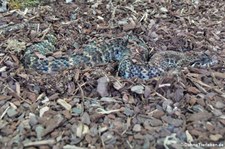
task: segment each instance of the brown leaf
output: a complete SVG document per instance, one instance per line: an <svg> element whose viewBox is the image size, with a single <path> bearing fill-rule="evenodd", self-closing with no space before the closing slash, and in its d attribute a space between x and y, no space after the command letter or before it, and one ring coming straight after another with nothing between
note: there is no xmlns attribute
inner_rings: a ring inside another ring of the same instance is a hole
<svg viewBox="0 0 225 149"><path fill-rule="evenodd" d="M160 118L164 115L166 114L161 110L155 110L152 115L154 118Z"/></svg>
<svg viewBox="0 0 225 149"><path fill-rule="evenodd" d="M188 92L195 94L201 93L200 92L197 88L193 87L188 87Z"/></svg>
<svg viewBox="0 0 225 149"><path fill-rule="evenodd" d="M189 101L188 101L191 106L192 106L196 103L197 99L196 97L191 97Z"/></svg>
<svg viewBox="0 0 225 149"><path fill-rule="evenodd" d="M25 96L33 102L35 102L37 98L37 95L35 93L27 91L26 92L25 90L24 95L27 95Z"/></svg>

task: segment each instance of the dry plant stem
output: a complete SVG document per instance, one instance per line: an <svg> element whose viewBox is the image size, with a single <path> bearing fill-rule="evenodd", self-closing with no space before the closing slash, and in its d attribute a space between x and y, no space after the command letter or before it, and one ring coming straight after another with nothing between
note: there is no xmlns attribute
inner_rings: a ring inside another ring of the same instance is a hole
<svg viewBox="0 0 225 149"><path fill-rule="evenodd" d="M82 103L81 101L82 107L82 111L81 115L83 115L84 109L84 100L85 98L83 90L80 84L78 82L77 84L79 89L81 93L81 95Z"/></svg>
<svg viewBox="0 0 225 149"><path fill-rule="evenodd" d="M10 90L13 94L14 95L16 96L23 101L31 105L32 103L26 100L16 93L14 90L7 86L5 86L6 88Z"/></svg>
<svg viewBox="0 0 225 149"><path fill-rule="evenodd" d="M35 146L49 145L52 145L56 143L56 141L52 139L50 139L48 140L38 141L26 143L24 143L24 147Z"/></svg>
<svg viewBox="0 0 225 149"><path fill-rule="evenodd" d="M224 98L225 100L225 93L221 92L222 91L216 88L217 87L212 87L206 84L201 81L194 78L188 77L194 84L198 83L200 85L207 87L209 89L211 89L220 94L220 96Z"/></svg>
<svg viewBox="0 0 225 149"><path fill-rule="evenodd" d="M168 99L164 97L164 96L157 92L155 92L155 94L164 100L168 100Z"/></svg>
<svg viewBox="0 0 225 149"><path fill-rule="evenodd" d="M0 119L1 120L5 115L10 107L9 105L4 111L1 116Z"/></svg>

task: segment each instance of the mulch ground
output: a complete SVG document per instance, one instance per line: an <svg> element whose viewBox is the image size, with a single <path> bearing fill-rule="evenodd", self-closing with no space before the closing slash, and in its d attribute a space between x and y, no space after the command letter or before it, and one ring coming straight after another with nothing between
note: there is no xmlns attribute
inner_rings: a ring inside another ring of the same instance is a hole
<svg viewBox="0 0 225 149"><path fill-rule="evenodd" d="M187 0L183 2L177 1L115 1L100 1L90 0L86 2L78 1L70 3L63 1L52 2L47 5L23 10L12 10L0 14L0 31L5 26L26 23L32 25L6 32L0 34L0 144L1 148L27 148L32 149L36 148L45 149L51 148L78 149L88 148L97 149L104 148L108 149L121 148L135 149L162 148L225 148L225 59L225 4L224 0L212 1ZM160 77L145 81L137 79L131 79L125 80L117 76L114 64L101 65L94 67L85 67L81 69L71 69L52 74L43 74L24 68L22 61L24 49L33 43L43 40L43 36L50 32L54 33L58 40L57 44L58 52L53 53L54 57L67 55L74 51L82 49L82 46L94 40L102 40L106 38L121 37L132 34L141 37L149 46L151 51L177 49L181 39L185 39L186 44L193 44L193 50L202 51L217 58L219 63L207 69L192 68L186 67L179 71L173 71Z"/></svg>

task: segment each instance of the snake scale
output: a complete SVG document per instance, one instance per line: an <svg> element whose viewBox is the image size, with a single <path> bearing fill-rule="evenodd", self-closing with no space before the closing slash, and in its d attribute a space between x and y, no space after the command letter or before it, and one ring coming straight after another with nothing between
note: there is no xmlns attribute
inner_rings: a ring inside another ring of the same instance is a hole
<svg viewBox="0 0 225 149"><path fill-rule="evenodd" d="M134 62L131 56L133 51L127 47L127 40L121 39L114 39L109 42L104 42L101 44L89 44L83 48L83 53L76 53L67 56L55 58L51 60L44 58L37 57L37 53L45 56L50 53L57 51L55 45L57 41L56 37L50 34L46 36L46 39L38 43L33 44L26 49L23 60L26 67L45 73L50 73L58 71L67 68L78 67L82 64L93 66L104 63L117 62L118 64L118 73L121 77L126 79L131 78L138 78L146 80L155 77L159 76L163 74L171 69L177 68L181 68L185 66L204 67L214 64L216 61L212 60L209 56L205 54L201 54L194 52L188 52L166 51L160 51L153 55L149 61L138 62Z"/></svg>

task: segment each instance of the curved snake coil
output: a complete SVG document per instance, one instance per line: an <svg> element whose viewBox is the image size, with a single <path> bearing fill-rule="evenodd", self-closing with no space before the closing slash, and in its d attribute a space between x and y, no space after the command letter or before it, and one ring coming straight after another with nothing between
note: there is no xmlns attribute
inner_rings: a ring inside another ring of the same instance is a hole
<svg viewBox="0 0 225 149"><path fill-rule="evenodd" d="M57 41L56 37L50 35L46 35L47 39L40 42L32 45L27 48L24 57L24 64L28 67L44 73L50 73L64 69L68 68L77 67L83 64L91 66L98 64L114 62L118 62L118 75L126 79L133 78L148 79L159 76L163 74L169 70L175 68L180 68L185 66L204 67L217 63L217 61L211 59L208 55L204 54L200 54L195 52L187 52L165 51L161 51L155 54L151 57L150 61L137 62L133 62L131 55L132 55L132 50L127 47L128 40L120 39L114 39L107 43L103 43L99 45L94 44L90 44L84 47L82 53L77 53L63 57L55 58L52 60L44 59L40 59L35 53L37 52L45 56L49 53L57 51L55 45Z"/></svg>

